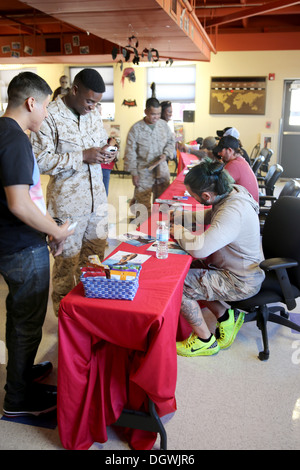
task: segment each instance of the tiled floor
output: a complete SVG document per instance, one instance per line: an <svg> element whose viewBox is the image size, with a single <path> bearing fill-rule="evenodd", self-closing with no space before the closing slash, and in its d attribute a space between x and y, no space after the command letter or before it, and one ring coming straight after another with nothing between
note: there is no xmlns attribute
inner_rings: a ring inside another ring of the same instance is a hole
<svg viewBox="0 0 300 470"><path fill-rule="evenodd" d="M178 408L175 414L162 418L167 432L169 450L253 449L285 449L294 450L299 449L300 444L300 335L278 325L269 324L270 358L267 362L258 361L257 355L261 348L261 334L254 323L248 323L243 326L231 348L211 357L186 358L178 356L178 375L176 395ZM0 450L8 449L41 450L63 450L57 428L53 430L0 420ZM54 365L54 371L48 379L49 383L56 384L57 352L57 320L52 311L52 305L50 300L42 342L36 361L51 360ZM115 176L111 177L110 202L116 201L116 195L122 195L124 199L132 197L131 179ZM108 431L109 440L105 443L93 443L92 450L129 450L128 446L112 426ZM3 353L5 322L5 308L6 286L0 279L0 362L4 362ZM0 364L0 405L3 401L5 378L5 364ZM120 221L126 217L124 210L120 209ZM213 328L213 317L208 314L208 320ZM108 251L116 245L111 239ZM159 437L154 448L159 449ZM300 304L294 311L300 313ZM277 191L282 187L280 182ZM114 220L111 224L112 232Z"/></svg>

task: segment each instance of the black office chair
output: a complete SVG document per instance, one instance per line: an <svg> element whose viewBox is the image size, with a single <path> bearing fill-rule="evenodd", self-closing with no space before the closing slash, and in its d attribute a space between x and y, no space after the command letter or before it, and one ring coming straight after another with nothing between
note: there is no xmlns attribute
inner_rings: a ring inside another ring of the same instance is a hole
<svg viewBox="0 0 300 470"><path fill-rule="evenodd" d="M265 177L257 176L258 183L259 187L261 190L259 196L264 195L273 196L274 191L276 182L277 182L283 172L283 168L280 164L275 164L270 167Z"/></svg>
<svg viewBox="0 0 300 470"><path fill-rule="evenodd" d="M264 161L260 168L260 176L262 172L265 173L267 173L269 169L269 165L271 158L273 154L273 150L266 148L262 148L260 151L260 156L262 156L264 157Z"/></svg>
<svg viewBox="0 0 300 470"><path fill-rule="evenodd" d="M262 246L265 259L260 265L266 275L258 294L248 299L231 303L231 307L247 312L245 316L245 323L255 320L262 333L264 350L259 353L259 360L267 360L269 356L269 350L267 328L267 321L279 324L300 332L300 326L288 320L289 314L283 306L268 306L269 304L280 303L285 305L288 310L293 310L296 306L296 300L300 295L300 220L299 216L300 210L300 198L285 196L279 199L272 207L266 220L262 240Z"/></svg>
<svg viewBox="0 0 300 470"><path fill-rule="evenodd" d="M275 202L280 198L284 196L291 196L298 197L300 194L300 184L297 180L291 179L286 182L278 196L279 197L273 196L261 195L260 198L260 202L263 202L262 207L260 207L260 213L264 215L267 215L270 209L274 203ZM265 204L267 201L268 205L266 206Z"/></svg>
<svg viewBox="0 0 300 470"><path fill-rule="evenodd" d="M250 154L250 161L252 166L255 160L259 155L260 151L260 145L258 142L253 148Z"/></svg>
<svg viewBox="0 0 300 470"><path fill-rule="evenodd" d="M251 168L255 175L257 176L259 170L264 161L265 158L262 156L257 156L254 161Z"/></svg>
<svg viewBox="0 0 300 470"><path fill-rule="evenodd" d="M259 200L260 206L259 212L260 228L261 235L263 232L265 221L273 204L280 198L284 196L289 196L298 197L300 194L300 183L293 179L286 182L280 193L277 198L276 196L268 196L264 195L260 196ZM268 203L268 205L264 204Z"/></svg>
<svg viewBox="0 0 300 470"><path fill-rule="evenodd" d="M290 179L292 180L287 181L283 188L282 189L278 197L289 196L291 196L298 197L300 193L300 183L296 180Z"/></svg>

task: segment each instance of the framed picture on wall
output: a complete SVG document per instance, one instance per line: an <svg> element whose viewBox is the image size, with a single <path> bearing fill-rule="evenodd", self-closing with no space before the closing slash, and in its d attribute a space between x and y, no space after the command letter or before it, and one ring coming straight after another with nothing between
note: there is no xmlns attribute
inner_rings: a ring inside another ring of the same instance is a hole
<svg viewBox="0 0 300 470"><path fill-rule="evenodd" d="M276 147L276 135L272 133L263 133L261 134L261 138L260 145L261 143L261 148L267 148L273 150L274 154L275 153Z"/></svg>
<svg viewBox="0 0 300 470"><path fill-rule="evenodd" d="M80 38L77 34L76 36L73 36L72 39L72 45L75 46L80 46Z"/></svg>
<svg viewBox="0 0 300 470"><path fill-rule="evenodd" d="M265 114L266 96L266 77L211 77L210 96L210 114L257 115L261 115Z"/></svg>
<svg viewBox="0 0 300 470"><path fill-rule="evenodd" d="M10 45L6 45L1 47L3 55L5 53L7 53L11 51Z"/></svg>
<svg viewBox="0 0 300 470"><path fill-rule="evenodd" d="M65 43L64 45L64 49L66 54L72 54L72 47L71 43Z"/></svg>

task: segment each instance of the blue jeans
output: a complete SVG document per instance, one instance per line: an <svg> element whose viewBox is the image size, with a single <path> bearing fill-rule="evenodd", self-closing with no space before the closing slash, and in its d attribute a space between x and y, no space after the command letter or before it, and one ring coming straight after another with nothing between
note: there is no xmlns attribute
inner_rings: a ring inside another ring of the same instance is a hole
<svg viewBox="0 0 300 470"><path fill-rule="evenodd" d="M102 168L102 172L104 187L105 185L106 194L108 195L109 186L110 176L111 170L109 169Z"/></svg>
<svg viewBox="0 0 300 470"><path fill-rule="evenodd" d="M49 276L50 270L47 244L39 246L31 247L10 255L0 256L0 272L3 276L8 286L9 290L6 300L7 317L6 326L6 344L8 355L5 406L16 406L22 404L30 393L31 379L31 371L42 336L42 329L47 309L49 286Z"/></svg>

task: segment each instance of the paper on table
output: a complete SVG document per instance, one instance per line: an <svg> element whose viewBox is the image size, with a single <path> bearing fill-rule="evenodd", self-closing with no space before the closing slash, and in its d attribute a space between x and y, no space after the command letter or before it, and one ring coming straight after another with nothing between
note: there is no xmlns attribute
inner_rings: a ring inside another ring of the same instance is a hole
<svg viewBox="0 0 300 470"><path fill-rule="evenodd" d="M180 245L175 242L171 241L169 241L168 244L168 251L169 253L178 254L182 254L187 255L188 253L180 247ZM156 251L157 247L157 242L155 242L146 250L149 251Z"/></svg>
<svg viewBox="0 0 300 470"><path fill-rule="evenodd" d="M186 203L183 201L178 202L178 201L170 199L161 199L159 198L154 200L155 203L166 204L174 206L192 206L192 204L188 203Z"/></svg>
<svg viewBox="0 0 300 470"><path fill-rule="evenodd" d="M155 237L153 237L147 234L137 231L131 231L133 232L128 232L121 235L117 237L118 240L123 241L129 244L136 246L141 246L146 244L151 243L155 240Z"/></svg>
<svg viewBox="0 0 300 470"><path fill-rule="evenodd" d="M152 170L162 162L161 156L158 156L147 165L144 167L151 171Z"/></svg>
<svg viewBox="0 0 300 470"><path fill-rule="evenodd" d="M112 266L122 266L130 264L130 265L134 264L138 264L138 265L142 264L150 258L151 256L123 251L119 251L114 254L108 258L103 261L104 266L105 265Z"/></svg>

